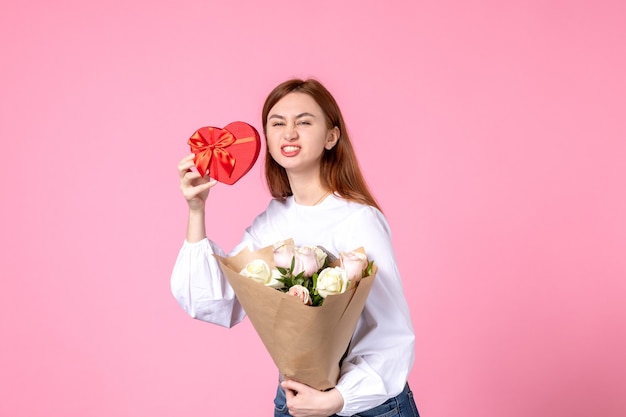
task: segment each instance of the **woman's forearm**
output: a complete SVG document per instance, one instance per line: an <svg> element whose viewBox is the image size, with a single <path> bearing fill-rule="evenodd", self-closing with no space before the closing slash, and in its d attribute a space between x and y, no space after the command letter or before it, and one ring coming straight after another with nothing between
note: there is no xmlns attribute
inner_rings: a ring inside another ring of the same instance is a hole
<svg viewBox="0 0 626 417"><path fill-rule="evenodd" d="M206 238L205 213L204 207L199 208L190 208L188 218L187 228L186 239L189 243L195 243L200 241Z"/></svg>

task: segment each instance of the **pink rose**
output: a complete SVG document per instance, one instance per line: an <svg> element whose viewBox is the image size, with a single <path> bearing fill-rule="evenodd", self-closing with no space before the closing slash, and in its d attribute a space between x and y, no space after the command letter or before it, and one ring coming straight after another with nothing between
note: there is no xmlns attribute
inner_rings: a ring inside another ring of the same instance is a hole
<svg viewBox="0 0 626 417"><path fill-rule="evenodd" d="M296 275L304 271L304 275L310 277L322 267L326 258L326 253L320 249L314 246L303 246L295 249L295 255L296 259L293 274Z"/></svg>
<svg viewBox="0 0 626 417"><path fill-rule="evenodd" d="M281 241L274 245L274 252L273 250L275 266L285 268L290 268L293 258L295 255L295 249L294 245L292 241Z"/></svg>
<svg viewBox="0 0 626 417"><path fill-rule="evenodd" d="M301 285L295 285L289 288L288 294L292 296L298 297L305 305L311 305L312 301L310 297L310 294L308 289Z"/></svg>
<svg viewBox="0 0 626 417"><path fill-rule="evenodd" d="M350 281L350 287L355 286L360 280L363 276L363 272L367 269L369 263L368 259L366 255L360 252L352 251L354 252L340 253L340 263L341 267L345 270Z"/></svg>

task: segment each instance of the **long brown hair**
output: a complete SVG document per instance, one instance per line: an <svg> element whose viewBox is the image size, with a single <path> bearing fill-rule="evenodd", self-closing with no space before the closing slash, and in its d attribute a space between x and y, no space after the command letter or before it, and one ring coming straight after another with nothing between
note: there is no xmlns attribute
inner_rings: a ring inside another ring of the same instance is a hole
<svg viewBox="0 0 626 417"><path fill-rule="evenodd" d="M326 149L322 156L320 170L321 184L332 192L339 194L342 198L375 207L381 210L369 189L360 170L354 150L351 144L343 117L334 97L329 92L319 81L312 79L303 80L299 79L290 79L277 86L268 96L264 104L262 112L262 119L264 134L266 134L266 126L269 112L278 101L288 94L294 92L305 93L313 98L323 111L328 130L336 126L339 130L339 139L336 145L330 150ZM274 198L283 201L293 194L289 182L285 169L274 160L266 146L265 165L266 180L271 194Z"/></svg>

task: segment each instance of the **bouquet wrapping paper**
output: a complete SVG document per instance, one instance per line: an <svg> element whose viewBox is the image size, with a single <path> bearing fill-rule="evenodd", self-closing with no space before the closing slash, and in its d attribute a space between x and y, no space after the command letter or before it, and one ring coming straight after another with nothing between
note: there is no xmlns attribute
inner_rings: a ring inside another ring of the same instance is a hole
<svg viewBox="0 0 626 417"><path fill-rule="evenodd" d="M271 246L256 251L243 250L233 257L222 257L215 255L222 270L255 329L284 379L290 379L306 384L319 390L326 390L335 386L339 378L340 362L347 349L377 272L375 264L370 275L361 279L356 287L337 295L329 295L321 306L315 307L304 305L298 298L256 282L239 274L248 263L256 259L263 259L273 268L273 247Z"/></svg>

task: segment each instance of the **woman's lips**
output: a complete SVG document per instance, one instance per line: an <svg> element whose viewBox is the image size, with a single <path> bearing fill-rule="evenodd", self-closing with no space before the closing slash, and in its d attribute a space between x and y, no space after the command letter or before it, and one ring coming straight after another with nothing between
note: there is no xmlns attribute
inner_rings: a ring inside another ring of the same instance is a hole
<svg viewBox="0 0 626 417"><path fill-rule="evenodd" d="M295 145L286 145L281 147L281 151L282 155L289 157L290 157L294 156L298 154L300 150L300 147Z"/></svg>

